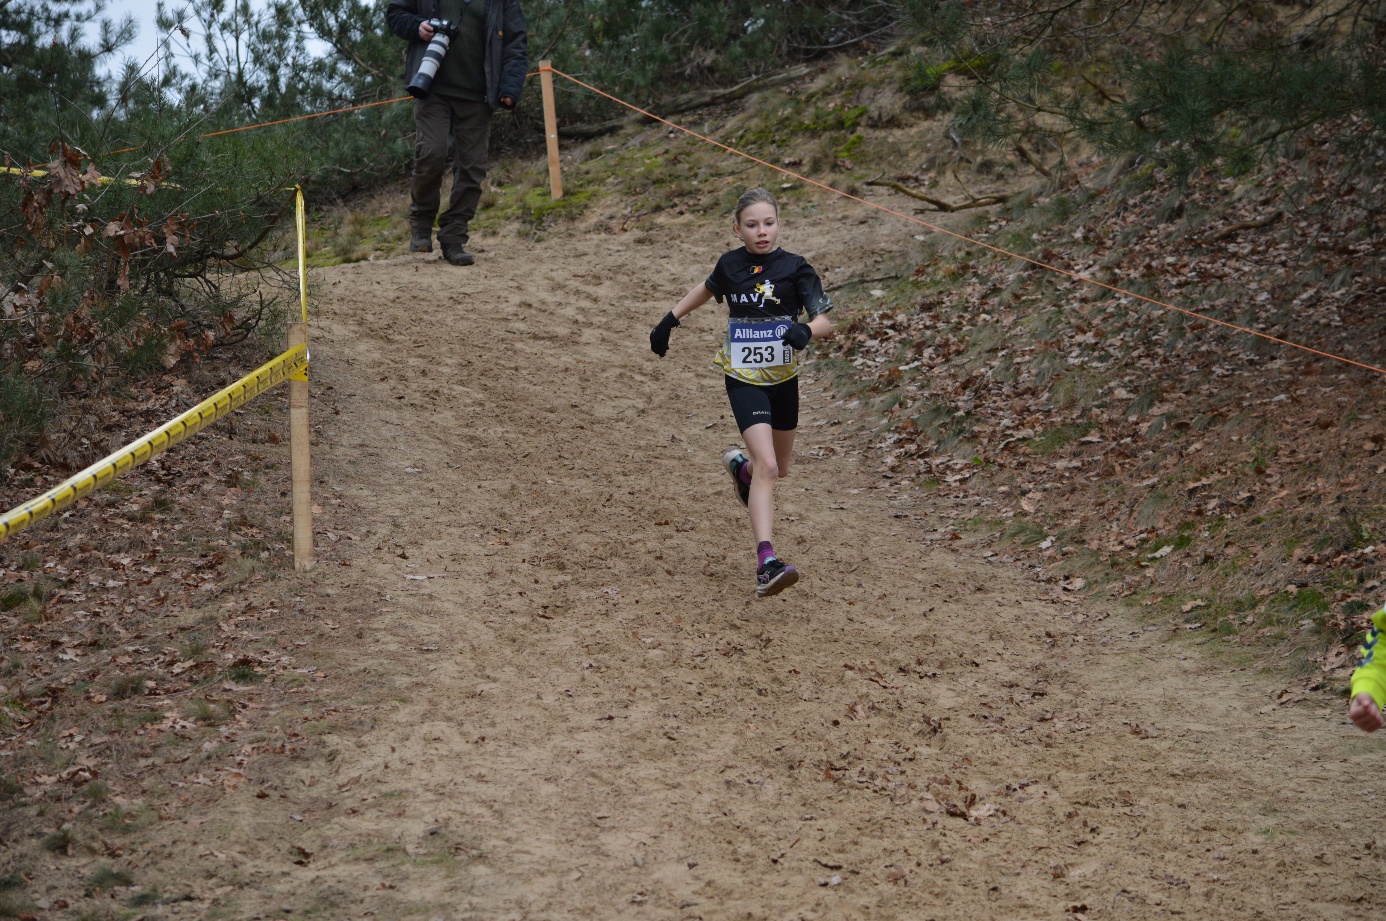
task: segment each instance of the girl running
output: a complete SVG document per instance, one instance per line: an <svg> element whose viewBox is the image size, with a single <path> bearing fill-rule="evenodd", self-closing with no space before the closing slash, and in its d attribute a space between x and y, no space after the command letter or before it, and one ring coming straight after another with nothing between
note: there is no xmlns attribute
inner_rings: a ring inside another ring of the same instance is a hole
<svg viewBox="0 0 1386 921"><path fill-rule="evenodd" d="M723 370L731 408L750 455L734 447L725 453L722 463L734 481L739 499L748 509L757 555L756 592L761 597L775 595L799 580L797 568L777 558L772 545L775 481L789 473L798 419L798 379L800 354L812 339L827 336L833 323L826 314L833 307L814 268L803 258L778 248L779 221L776 200L764 189L750 189L736 203L732 230L745 246L723 254L707 279L692 289L650 332L651 351L662 358L668 351L670 334L683 318L714 297L729 306L728 333L713 362Z"/></svg>

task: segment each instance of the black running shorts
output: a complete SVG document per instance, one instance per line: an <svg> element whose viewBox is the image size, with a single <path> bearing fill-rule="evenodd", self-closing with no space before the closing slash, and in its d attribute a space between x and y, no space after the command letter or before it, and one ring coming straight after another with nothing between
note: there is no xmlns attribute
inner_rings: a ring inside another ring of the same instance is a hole
<svg viewBox="0 0 1386 921"><path fill-rule="evenodd" d="M752 425L769 423L774 430L791 431L797 429L799 404L798 377L773 385L755 385L738 380L728 375L725 379L728 397L739 431L743 432Z"/></svg>

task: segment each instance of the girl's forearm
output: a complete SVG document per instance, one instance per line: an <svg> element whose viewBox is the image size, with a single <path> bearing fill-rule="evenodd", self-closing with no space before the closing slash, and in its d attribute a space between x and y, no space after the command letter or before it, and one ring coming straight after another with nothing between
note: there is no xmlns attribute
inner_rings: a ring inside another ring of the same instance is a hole
<svg viewBox="0 0 1386 921"><path fill-rule="evenodd" d="M818 339L825 338L831 335L833 324L831 319L826 313L818 315L807 323L812 333L814 339Z"/></svg>
<svg viewBox="0 0 1386 921"><path fill-rule="evenodd" d="M675 307L672 312L675 318L680 320L711 299L712 295L704 283L700 283L687 294Z"/></svg>

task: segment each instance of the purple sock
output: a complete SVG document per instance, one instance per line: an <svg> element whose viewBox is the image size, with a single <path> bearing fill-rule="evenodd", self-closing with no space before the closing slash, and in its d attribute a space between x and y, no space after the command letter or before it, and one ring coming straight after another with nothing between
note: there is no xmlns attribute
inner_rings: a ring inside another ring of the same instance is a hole
<svg viewBox="0 0 1386 921"><path fill-rule="evenodd" d="M741 483L749 485L752 481L751 470L751 462L748 460L743 463L739 469L739 477Z"/></svg>
<svg viewBox="0 0 1386 921"><path fill-rule="evenodd" d="M764 565L766 561L775 556L771 542L767 541L762 541L758 543L757 549L758 567Z"/></svg>

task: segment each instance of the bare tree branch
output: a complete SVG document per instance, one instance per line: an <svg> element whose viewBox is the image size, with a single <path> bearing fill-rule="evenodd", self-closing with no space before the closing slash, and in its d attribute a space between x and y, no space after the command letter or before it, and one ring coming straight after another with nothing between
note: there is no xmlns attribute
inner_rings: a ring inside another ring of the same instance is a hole
<svg viewBox="0 0 1386 921"><path fill-rule="evenodd" d="M934 206L934 210L950 213L975 208L986 207L1002 204L1007 200L1007 196L988 196L980 198L974 198L960 204L955 204L909 188L900 183L890 180L874 179L864 182L869 186L886 187Z"/></svg>

